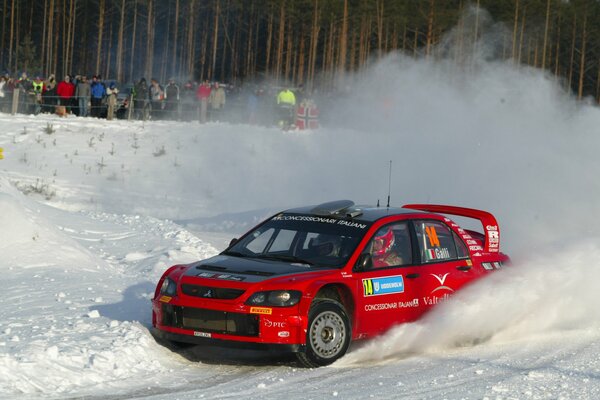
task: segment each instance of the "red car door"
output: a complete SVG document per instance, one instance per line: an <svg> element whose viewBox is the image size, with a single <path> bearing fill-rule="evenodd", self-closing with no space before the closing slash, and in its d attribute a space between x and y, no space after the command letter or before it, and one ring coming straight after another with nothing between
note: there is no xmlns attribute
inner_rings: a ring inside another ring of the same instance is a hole
<svg viewBox="0 0 600 400"><path fill-rule="evenodd" d="M356 304L356 329L358 337L370 336L382 333L396 324L416 320L423 312L423 305L418 284L421 276L420 267L413 262L412 239L407 220L386 225L380 228L361 252L371 254L372 266L364 271L356 272Z"/></svg>
<svg viewBox="0 0 600 400"><path fill-rule="evenodd" d="M414 222L421 266L420 271L420 281L421 299L425 311L438 304L446 300L458 289L476 278L479 274L473 267L464 243L444 222L436 220L418 220Z"/></svg>

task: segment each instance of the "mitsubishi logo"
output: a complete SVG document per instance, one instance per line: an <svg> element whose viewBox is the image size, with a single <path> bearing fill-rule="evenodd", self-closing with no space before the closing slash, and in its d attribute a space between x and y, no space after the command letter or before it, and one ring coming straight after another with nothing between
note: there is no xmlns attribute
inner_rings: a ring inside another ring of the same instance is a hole
<svg viewBox="0 0 600 400"><path fill-rule="evenodd" d="M203 295L203 297L208 298L212 298L213 296L213 294L212 289L208 289Z"/></svg>
<svg viewBox="0 0 600 400"><path fill-rule="evenodd" d="M443 275L439 274L429 274L431 275L437 279L440 284L440 286L433 290L431 293L433 293L439 290L448 290L453 292L455 290L445 285L444 284L446 279L449 274L450 273L447 273Z"/></svg>

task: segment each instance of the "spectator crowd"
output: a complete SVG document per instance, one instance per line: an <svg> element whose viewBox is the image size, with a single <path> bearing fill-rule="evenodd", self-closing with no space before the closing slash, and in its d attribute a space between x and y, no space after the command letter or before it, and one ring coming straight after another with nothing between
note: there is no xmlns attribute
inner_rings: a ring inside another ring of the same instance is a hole
<svg viewBox="0 0 600 400"><path fill-rule="evenodd" d="M287 87L283 88L253 85L242 88L205 80L199 84L190 80L181 85L172 77L165 85L153 77L149 82L143 77L133 84L120 87L114 80L103 80L101 75L93 75L90 80L86 75L66 75L59 82L53 74L45 78L38 76L31 78L25 71L19 75L12 78L9 74L0 74L0 112L29 114L54 113L61 115L71 114L79 116L111 119L168 120L198 121L202 123L213 121L246 122L252 124L270 125L274 123L285 129L297 126L297 113L314 103L305 97L302 85L294 91ZM296 102L299 95L301 102Z"/></svg>

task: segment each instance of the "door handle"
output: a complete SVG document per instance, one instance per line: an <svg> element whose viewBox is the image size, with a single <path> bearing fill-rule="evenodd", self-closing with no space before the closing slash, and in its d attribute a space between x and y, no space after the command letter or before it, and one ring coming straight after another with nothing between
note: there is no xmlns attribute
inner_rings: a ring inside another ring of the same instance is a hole
<svg viewBox="0 0 600 400"><path fill-rule="evenodd" d="M410 273L412 274L408 274L407 273L406 278L410 279L414 279L420 276L420 274L416 273Z"/></svg>
<svg viewBox="0 0 600 400"><path fill-rule="evenodd" d="M455 268L458 270L461 271L468 271L473 267L469 266L459 266Z"/></svg>

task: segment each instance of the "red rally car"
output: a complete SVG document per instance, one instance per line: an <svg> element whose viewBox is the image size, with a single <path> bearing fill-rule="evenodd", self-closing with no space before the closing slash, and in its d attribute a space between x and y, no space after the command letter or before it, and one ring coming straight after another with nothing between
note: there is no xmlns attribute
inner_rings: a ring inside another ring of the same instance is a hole
<svg viewBox="0 0 600 400"><path fill-rule="evenodd" d="M152 334L162 340L182 343L209 343L221 346L236 346L257 349L278 349L295 352L303 365L310 367L328 365L345 354L351 341L371 338L384 332L394 325L415 320L463 286L499 268L510 259L499 250L500 229L493 215L485 211L444 205L412 204L401 208L357 206L347 199L314 206L287 210L274 215L238 239L234 239L226 250L214 257L186 265L176 265L168 269L159 280L152 303ZM483 225L483 233L461 228L446 215L453 215L477 219Z"/></svg>

